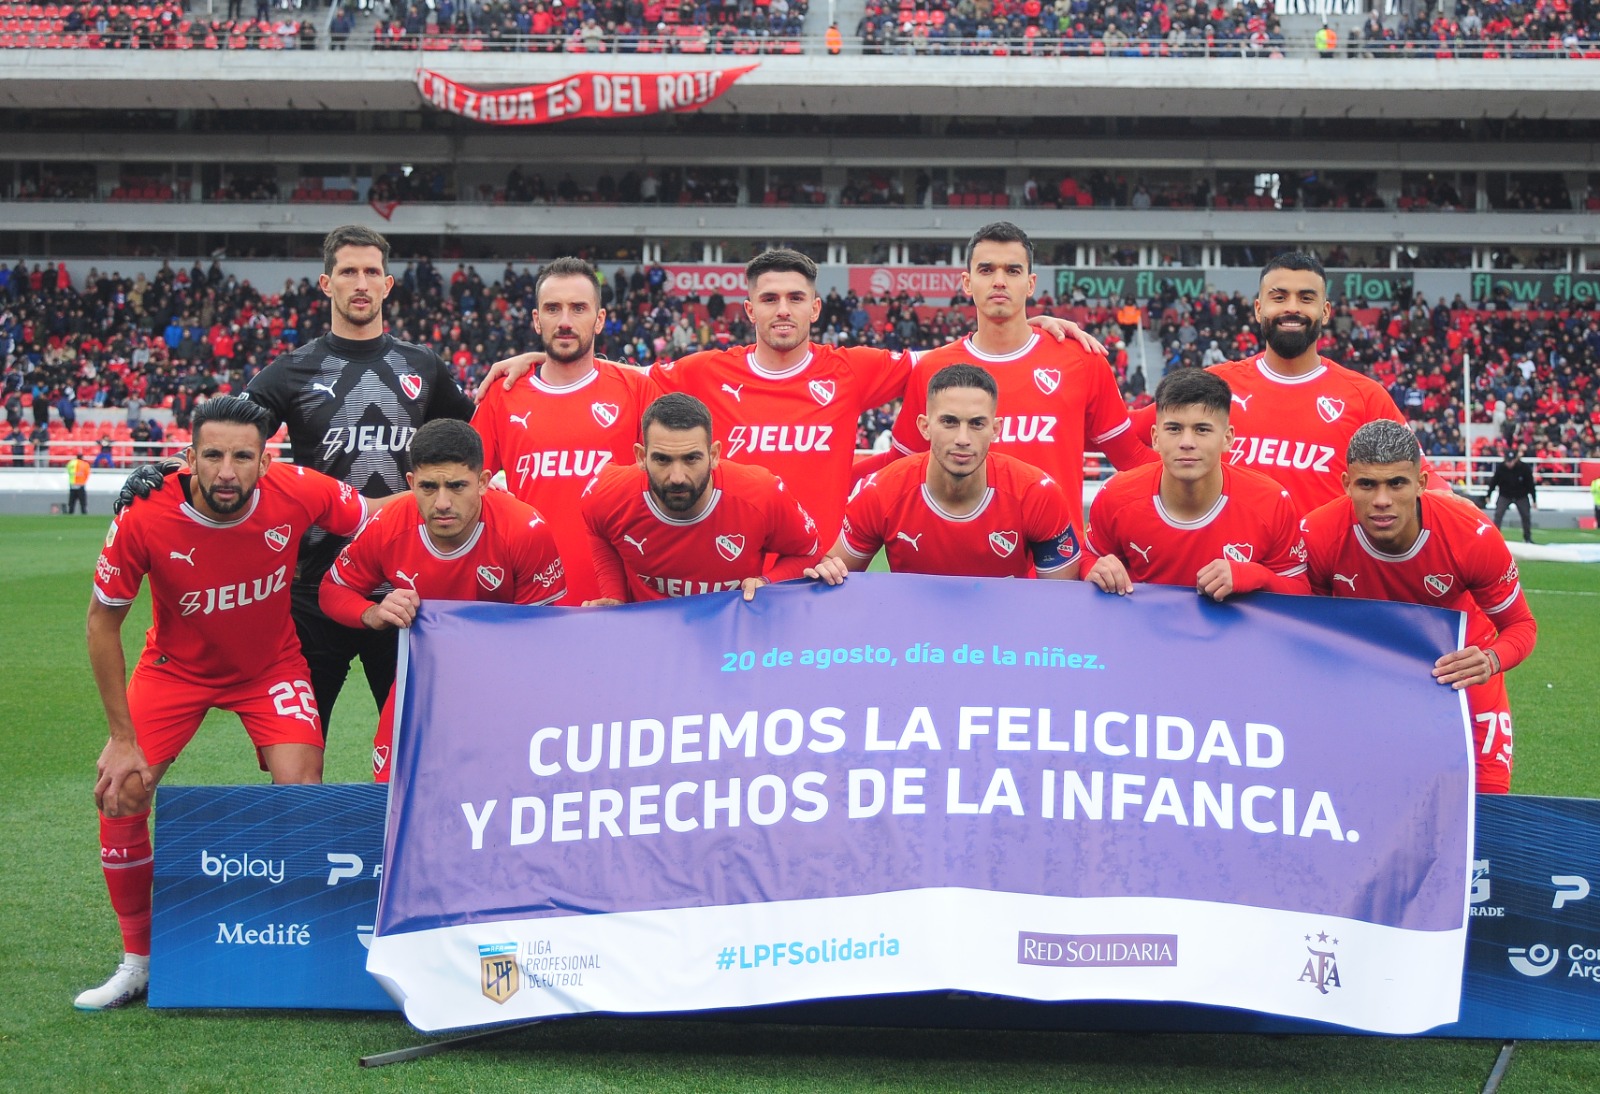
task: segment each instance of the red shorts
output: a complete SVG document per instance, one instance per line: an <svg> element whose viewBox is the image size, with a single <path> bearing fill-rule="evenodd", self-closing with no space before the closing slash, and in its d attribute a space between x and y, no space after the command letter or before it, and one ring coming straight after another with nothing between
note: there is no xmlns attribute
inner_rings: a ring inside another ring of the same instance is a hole
<svg viewBox="0 0 1600 1094"><path fill-rule="evenodd" d="M1476 762L1476 788L1479 793L1509 793L1513 758L1513 729L1508 697L1503 674L1496 674L1488 682L1467 689L1468 706L1471 715Z"/></svg>
<svg viewBox="0 0 1600 1094"><path fill-rule="evenodd" d="M267 769L259 754L262 748L282 744L309 744L321 749L324 744L319 716L304 658L297 651L264 670L255 680L221 687L205 687L166 671L163 659L147 650L132 674L126 693L138 744L150 765L173 761L198 730L208 710L215 708L237 713L256 748L262 771Z"/></svg>

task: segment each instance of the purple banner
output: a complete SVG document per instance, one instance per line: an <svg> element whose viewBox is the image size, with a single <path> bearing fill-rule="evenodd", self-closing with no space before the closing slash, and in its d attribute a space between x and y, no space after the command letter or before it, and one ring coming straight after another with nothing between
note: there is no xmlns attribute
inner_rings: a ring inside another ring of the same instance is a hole
<svg viewBox="0 0 1600 1094"><path fill-rule="evenodd" d="M752 605L722 594L603 611L540 611L488 605L425 605L411 640L379 933L485 921L808 899L944 886L1073 897L1171 897L1332 914L1382 925L1434 931L1461 927L1468 775L1460 697L1431 683L1431 661L1456 643L1459 616L1420 607L1263 595L1217 606L1183 590L1143 586L1131 598L1108 597L1085 585L863 575L836 589L807 585L764 589Z"/></svg>

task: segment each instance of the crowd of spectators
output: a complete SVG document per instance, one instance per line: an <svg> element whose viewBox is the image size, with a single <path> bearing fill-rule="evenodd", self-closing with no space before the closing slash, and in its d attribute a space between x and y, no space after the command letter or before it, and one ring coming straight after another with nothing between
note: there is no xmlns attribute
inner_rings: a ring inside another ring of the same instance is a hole
<svg viewBox="0 0 1600 1094"><path fill-rule="evenodd" d="M1349 51L1356 56L1383 57L1396 55L1435 58L1466 56L1527 58L1553 55L1600 57L1600 8L1586 0L1526 0L1519 2L1487 0L1477 3L1459 1L1420 6L1417 14L1408 19L1372 15L1349 42Z"/></svg>
<svg viewBox="0 0 1600 1094"><path fill-rule="evenodd" d="M527 173L519 165L509 172L503 188L497 191L487 185L480 187L479 198L514 204L707 204L730 205L739 202L740 192L738 172L731 168L691 168L668 167L640 171L629 169L619 177L603 169L590 185L580 184L569 172L552 182L539 172Z"/></svg>
<svg viewBox="0 0 1600 1094"><path fill-rule="evenodd" d="M159 3L116 4L90 3L31 4L17 3L0 5L0 48L167 49L232 49L273 50L317 48L317 25L294 8L274 6L269 0L252 0L253 18L245 16L242 0L228 0L225 18L215 18L216 9L209 9L205 16L176 0Z"/></svg>
<svg viewBox="0 0 1600 1094"><path fill-rule="evenodd" d="M105 458L121 462L182 447L193 405L220 392L236 391L275 356L327 331L328 303L309 275L277 287L253 286L214 262L187 267L164 264L154 277L96 270L74 285L63 266L0 263L0 357L12 459L32 460L39 426L49 431L55 464L105 439L121 443ZM1515 443L1539 459L1600 458L1600 317L1590 310L1553 311L1476 310L1459 299L1399 307L1340 306L1324 333L1320 352L1374 377L1390 389L1433 457L1460 454L1462 361L1471 356L1475 420L1496 427L1474 444L1474 455ZM435 347L465 384L474 384L493 361L540 345L531 325L535 267L511 264L487 277L470 264L439 265L426 258L395 263L396 287L386 313L395 336ZM674 296L663 267L602 264L607 321L596 348L610 358L645 365L702 349L749 343L754 335L736 299ZM834 290L825 294L814 337L823 343L905 349L944 345L970 330L970 301L933 305L909 296L879 299ZM1260 349L1250 302L1237 293L1182 298L1170 291L1147 305L1169 369L1241 358ZM1149 402L1144 372L1131 366L1112 301L1054 300L1046 292L1036 304L1081 321L1110 345L1114 369L1131 406ZM862 415L859 447L883 446L893 406ZM115 410L117 425L76 420L80 407ZM172 411L151 419L151 407Z"/></svg>
<svg viewBox="0 0 1600 1094"><path fill-rule="evenodd" d="M559 51L581 53L710 52L751 52L765 43L796 39L801 35L809 0L582 0L574 4L556 0L401 0L373 28L373 49L438 49ZM344 48L340 38L333 48Z"/></svg>

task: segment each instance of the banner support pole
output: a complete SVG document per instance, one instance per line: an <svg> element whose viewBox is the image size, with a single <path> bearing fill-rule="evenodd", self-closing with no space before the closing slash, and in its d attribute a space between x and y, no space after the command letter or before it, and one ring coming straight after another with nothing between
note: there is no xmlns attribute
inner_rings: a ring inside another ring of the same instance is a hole
<svg viewBox="0 0 1600 1094"><path fill-rule="evenodd" d="M1496 1094L1508 1070L1517 1042L1511 1039L1503 1043L1495 1063L1482 1090L1482 1094Z"/></svg>
<svg viewBox="0 0 1600 1094"><path fill-rule="evenodd" d="M547 1018L510 1025L492 1030L409 1047L359 1058L359 1066L363 1068L373 1068L405 1062L459 1049L480 1042L545 1023Z"/></svg>

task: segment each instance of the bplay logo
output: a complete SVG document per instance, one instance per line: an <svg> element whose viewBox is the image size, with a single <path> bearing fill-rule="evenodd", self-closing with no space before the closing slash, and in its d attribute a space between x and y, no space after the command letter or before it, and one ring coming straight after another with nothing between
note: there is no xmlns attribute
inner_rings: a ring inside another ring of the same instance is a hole
<svg viewBox="0 0 1600 1094"><path fill-rule="evenodd" d="M366 867L361 856L353 853L329 853L325 856L330 866L327 877L326 886L333 886L344 880L350 880L362 877ZM373 865L371 876L375 878L381 877L382 862Z"/></svg>
<svg viewBox="0 0 1600 1094"><path fill-rule="evenodd" d="M215 855L206 850L200 852L200 870L205 877L220 877L224 884L240 878L262 878L273 884L282 883L285 875L285 860L273 860L256 857L247 852L241 855Z"/></svg>
<svg viewBox="0 0 1600 1094"><path fill-rule="evenodd" d="M1528 947L1513 947L1508 950L1508 959L1513 969L1526 977L1541 977L1553 971L1560 959L1559 951L1543 943L1539 943Z"/></svg>

